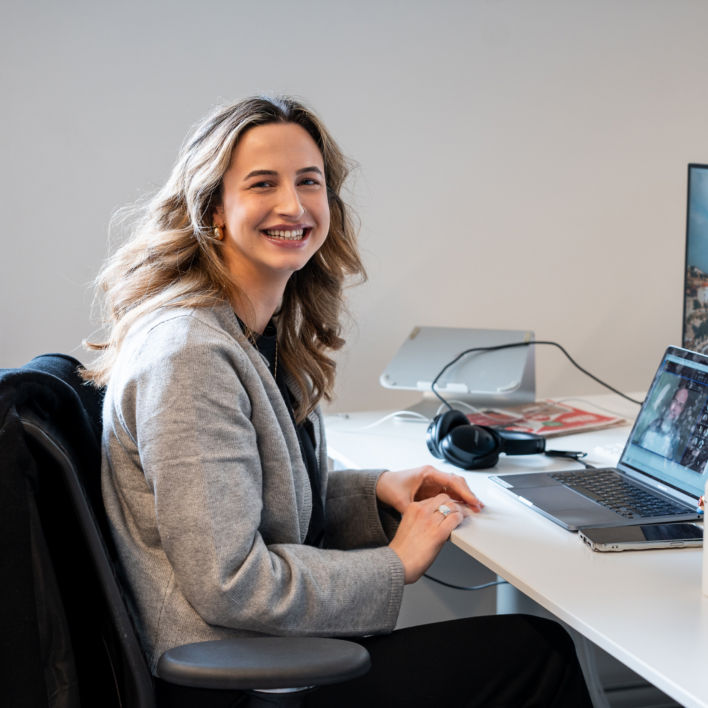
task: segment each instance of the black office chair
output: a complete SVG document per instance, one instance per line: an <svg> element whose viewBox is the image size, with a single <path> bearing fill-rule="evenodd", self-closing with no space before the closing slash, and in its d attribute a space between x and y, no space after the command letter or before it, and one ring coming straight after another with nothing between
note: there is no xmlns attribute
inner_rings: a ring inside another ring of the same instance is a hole
<svg viewBox="0 0 708 708"><path fill-rule="evenodd" d="M0 606L5 636L0 637L1 665L11 668L3 684L3 695L15 706L66 708L81 706L149 708L164 704L164 696L183 690L249 691L251 705L297 705L309 688L352 679L369 671L369 652L354 642L324 638L247 638L190 644L166 651L158 663L159 682L152 678L122 590L100 491L101 392L83 382L77 373L79 361L66 355L50 354L37 357L22 368L0 370L0 578ZM155 688L172 687L166 693Z"/></svg>

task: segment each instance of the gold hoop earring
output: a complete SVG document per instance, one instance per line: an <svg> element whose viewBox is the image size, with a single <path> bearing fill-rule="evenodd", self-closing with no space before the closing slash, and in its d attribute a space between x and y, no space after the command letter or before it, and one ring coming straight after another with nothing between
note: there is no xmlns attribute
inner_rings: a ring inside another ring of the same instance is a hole
<svg viewBox="0 0 708 708"><path fill-rule="evenodd" d="M215 239L219 241L223 240L224 236L224 234L222 230L223 227L217 226L219 225L214 224L212 230L213 235Z"/></svg>

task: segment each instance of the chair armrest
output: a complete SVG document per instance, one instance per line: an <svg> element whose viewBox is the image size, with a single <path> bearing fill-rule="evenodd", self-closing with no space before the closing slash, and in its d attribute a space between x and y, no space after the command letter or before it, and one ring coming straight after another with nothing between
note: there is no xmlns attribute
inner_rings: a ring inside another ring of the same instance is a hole
<svg viewBox="0 0 708 708"><path fill-rule="evenodd" d="M352 679L366 673L370 667L370 659L367 649L353 642L332 638L259 637L255 638L240 638L192 643L170 649L160 657L157 668L157 676L168 683L197 688L224 689L266 689L293 688L336 683Z"/></svg>

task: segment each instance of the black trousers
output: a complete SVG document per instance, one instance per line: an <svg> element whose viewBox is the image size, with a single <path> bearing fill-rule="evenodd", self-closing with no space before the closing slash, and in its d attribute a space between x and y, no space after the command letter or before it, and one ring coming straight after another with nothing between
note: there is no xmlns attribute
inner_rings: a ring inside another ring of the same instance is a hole
<svg viewBox="0 0 708 708"><path fill-rule="evenodd" d="M390 708L434 708L438 706L461 708L493 707L498 708L591 708L591 703L571 638L558 623L536 617L521 615L499 615L468 618L401 629L390 634L353 639L367 648L371 655L372 667L365 676L348 682L321 687L306 696L305 705L310 708L374 708L381 705ZM244 700L234 693L185 691L181 696L171 695L168 702L171 708L194 706L201 708L237 708Z"/></svg>

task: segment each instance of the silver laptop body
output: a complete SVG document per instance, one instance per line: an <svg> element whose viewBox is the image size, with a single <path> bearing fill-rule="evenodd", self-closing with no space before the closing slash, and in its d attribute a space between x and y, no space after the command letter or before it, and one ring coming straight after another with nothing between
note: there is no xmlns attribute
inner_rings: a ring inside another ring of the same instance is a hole
<svg viewBox="0 0 708 708"><path fill-rule="evenodd" d="M666 350L616 468L567 470L560 472L509 474L496 475L489 477L528 506L567 529L574 531L582 527L625 525L701 519L697 509L698 499L703 494L708 467L708 356L672 346ZM623 492L609 494L609 480L617 481ZM629 504L637 495L652 498L634 507ZM599 486L591 487L591 475L600 477Z"/></svg>

